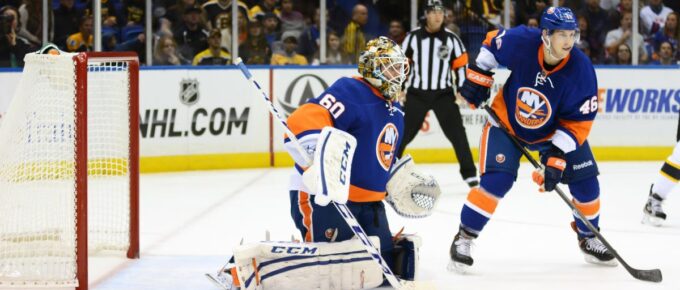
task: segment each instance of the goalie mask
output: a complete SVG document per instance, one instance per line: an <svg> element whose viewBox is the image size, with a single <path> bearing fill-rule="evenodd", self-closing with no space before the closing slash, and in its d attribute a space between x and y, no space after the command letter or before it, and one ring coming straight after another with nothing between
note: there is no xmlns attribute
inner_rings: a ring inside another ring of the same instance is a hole
<svg viewBox="0 0 680 290"><path fill-rule="evenodd" d="M391 100L395 99L398 95L409 71L408 61L399 45L386 37L382 36L371 40L366 44L366 48L361 54L359 58L358 71L363 77L383 94L386 99Z"/></svg>

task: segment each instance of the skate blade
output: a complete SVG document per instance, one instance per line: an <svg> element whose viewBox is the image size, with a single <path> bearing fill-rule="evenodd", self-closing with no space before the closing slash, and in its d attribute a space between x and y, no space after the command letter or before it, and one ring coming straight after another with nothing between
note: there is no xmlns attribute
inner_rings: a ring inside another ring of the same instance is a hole
<svg viewBox="0 0 680 290"><path fill-rule="evenodd" d="M212 282L217 286L222 289L228 290L232 290L232 289L231 285L226 285L221 282L217 277L212 274L206 273L205 276Z"/></svg>
<svg viewBox="0 0 680 290"><path fill-rule="evenodd" d="M618 266L618 263L616 259L612 259L608 261L602 261L591 255L585 254L584 253L584 258L587 263L612 267L614 267Z"/></svg>
<svg viewBox="0 0 680 290"><path fill-rule="evenodd" d="M465 274L470 266L469 265L458 262L451 260L447 266L447 270L451 272L455 272L459 274Z"/></svg>
<svg viewBox="0 0 680 290"><path fill-rule="evenodd" d="M644 213L643 216L642 223L645 224L658 227L662 226L664 219L662 219L658 217L652 216L646 213Z"/></svg>

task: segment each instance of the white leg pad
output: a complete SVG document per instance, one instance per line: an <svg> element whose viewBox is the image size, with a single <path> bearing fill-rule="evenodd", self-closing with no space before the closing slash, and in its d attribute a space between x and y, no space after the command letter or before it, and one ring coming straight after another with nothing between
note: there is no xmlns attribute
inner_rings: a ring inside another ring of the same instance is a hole
<svg viewBox="0 0 680 290"><path fill-rule="evenodd" d="M234 250L234 258L237 270L238 278L241 289L259 289L263 290L274 289L281 290L292 289L365 289L379 287L383 281L382 272L378 265L365 250L363 245L357 238L348 241L327 243L263 242L238 246ZM379 245L381 241L376 237L369 237L374 245Z"/></svg>

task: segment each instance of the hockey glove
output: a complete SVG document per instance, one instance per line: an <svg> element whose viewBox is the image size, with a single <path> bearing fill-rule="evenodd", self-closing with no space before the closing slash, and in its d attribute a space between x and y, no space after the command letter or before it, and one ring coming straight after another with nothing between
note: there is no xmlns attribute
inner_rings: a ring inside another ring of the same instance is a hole
<svg viewBox="0 0 680 290"><path fill-rule="evenodd" d="M470 104L473 109L479 107L484 102L490 98L490 89L493 83L493 72L487 71L480 68L473 64L470 64L466 71L466 78L461 89L461 96Z"/></svg>
<svg viewBox="0 0 680 290"><path fill-rule="evenodd" d="M532 177L535 183L541 186L539 190L542 192L554 190L557 184L561 181L563 173L566 167L566 163L563 151L553 145L550 149L541 154L541 161L543 165L543 168L533 172Z"/></svg>

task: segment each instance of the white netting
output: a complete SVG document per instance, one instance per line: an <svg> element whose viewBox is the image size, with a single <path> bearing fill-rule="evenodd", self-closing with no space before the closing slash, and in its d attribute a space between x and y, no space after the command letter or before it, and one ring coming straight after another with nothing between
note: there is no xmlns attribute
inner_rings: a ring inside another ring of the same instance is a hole
<svg viewBox="0 0 680 290"><path fill-rule="evenodd" d="M76 76L73 54L63 54L59 56L28 54L22 78L0 127L0 286L20 286L55 285L72 286L77 284L76 245L76 202L75 188ZM88 67L88 241L90 253L99 250L126 250L129 245L130 188L129 157L129 86L126 62L97 63L90 61Z"/></svg>

